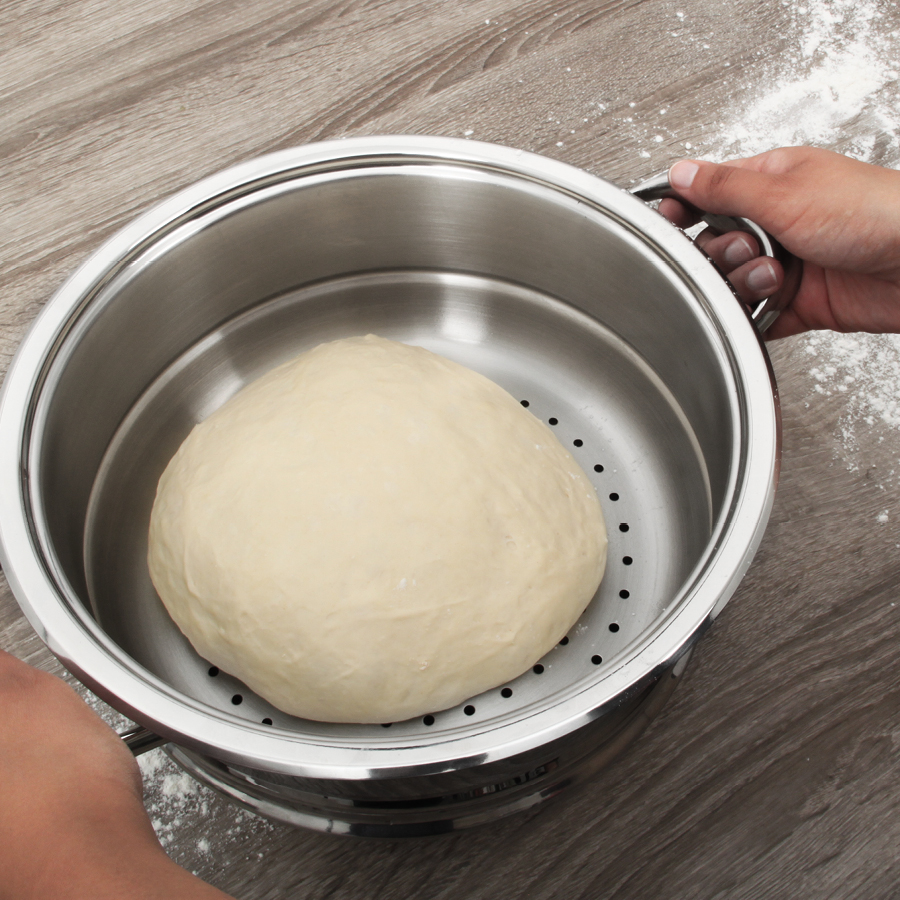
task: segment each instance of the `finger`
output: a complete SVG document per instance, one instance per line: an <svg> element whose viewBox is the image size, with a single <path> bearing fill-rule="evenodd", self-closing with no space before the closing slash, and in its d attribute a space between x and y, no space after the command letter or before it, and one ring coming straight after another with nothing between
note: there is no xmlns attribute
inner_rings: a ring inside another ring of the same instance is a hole
<svg viewBox="0 0 900 900"><path fill-rule="evenodd" d="M698 215L674 198L665 198L659 204L658 211L676 227L684 229L688 228L695 224L699 219Z"/></svg>
<svg viewBox="0 0 900 900"><path fill-rule="evenodd" d="M732 232L722 235L709 234L706 238L708 229L697 236L696 242L725 274L729 274L740 266L760 256L760 251L758 243L752 236L742 232Z"/></svg>
<svg viewBox="0 0 900 900"><path fill-rule="evenodd" d="M669 180L675 190L689 202L706 211L718 214L744 216L750 218L771 232L778 233L783 225L777 218L786 206L778 201L782 194L781 176L758 171L740 166L719 164L690 160L683 160L674 164L669 171Z"/></svg>
<svg viewBox="0 0 900 900"><path fill-rule="evenodd" d="M724 161L722 165L731 167L742 168L775 176L787 174L817 158L820 163L829 159L833 164L835 158L846 159L839 154L821 149L808 147L781 147L753 156Z"/></svg>
<svg viewBox="0 0 900 900"><path fill-rule="evenodd" d="M779 262L765 255L735 268L729 275L728 279L741 299L748 303L753 303L764 299L776 291L783 284L784 275L783 270Z"/></svg>
<svg viewBox="0 0 900 900"><path fill-rule="evenodd" d="M715 239L723 235L721 232L708 225L693 238L696 245L705 251L707 246Z"/></svg>
<svg viewBox="0 0 900 900"><path fill-rule="evenodd" d="M768 341L780 339L809 331L809 327L790 307L780 313L773 325L764 333L764 339Z"/></svg>

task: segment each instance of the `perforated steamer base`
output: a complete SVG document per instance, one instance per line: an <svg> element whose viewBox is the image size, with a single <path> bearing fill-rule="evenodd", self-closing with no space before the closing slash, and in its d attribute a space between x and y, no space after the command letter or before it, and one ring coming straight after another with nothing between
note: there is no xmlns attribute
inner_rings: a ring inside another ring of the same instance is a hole
<svg viewBox="0 0 900 900"><path fill-rule="evenodd" d="M379 784L378 790L367 791L364 783L351 792L335 791L333 786L297 778L287 778L227 764L174 745L165 746L170 757L192 775L245 808L287 824L324 832L359 837L388 839L435 836L481 825L510 814L524 811L560 794L563 790L590 777L621 754L649 724L671 696L693 653L689 650L672 666L665 669L641 689L621 699L619 705L580 731L576 741L566 740L543 746L539 752L511 758L502 765L490 764L478 770L476 779L461 774L456 785L438 791L410 794L410 784ZM394 789L394 800L385 800L385 787Z"/></svg>
<svg viewBox="0 0 900 900"><path fill-rule="evenodd" d="M625 654L676 593L710 537L710 494L704 465L693 434L673 398L646 363L611 332L567 304L518 285L475 276L424 271L388 271L347 277L309 286L259 305L203 338L158 377L126 417L109 448L95 483L87 518L85 556L89 593L98 622L124 650L157 676L195 700L245 720L328 743L384 748L462 731L483 731L510 717L522 717L590 684ZM365 726L319 723L296 719L277 710L236 679L201 660L168 617L149 580L146 563L149 513L160 473L191 428L251 380L277 364L324 341L370 332L430 349L478 371L500 384L550 426L588 474L600 497L609 530L608 567L599 591L569 635L528 673L457 706L408 721ZM201 777L245 803L268 803L267 814L293 821L309 803L309 784L295 797L283 783L275 792L261 778L197 756L177 749L174 757ZM470 791L493 792L516 788L496 809L534 802L552 779L539 761L502 779L480 772L483 786L466 784L454 803L471 801ZM636 732L635 724L672 688L666 679L638 686L592 739L591 746ZM354 829L353 799L345 797L343 815L315 813L312 827ZM365 817L369 829L394 831L369 808ZM446 830L447 812L434 816L435 830ZM439 802L436 797L407 798L401 802Z"/></svg>

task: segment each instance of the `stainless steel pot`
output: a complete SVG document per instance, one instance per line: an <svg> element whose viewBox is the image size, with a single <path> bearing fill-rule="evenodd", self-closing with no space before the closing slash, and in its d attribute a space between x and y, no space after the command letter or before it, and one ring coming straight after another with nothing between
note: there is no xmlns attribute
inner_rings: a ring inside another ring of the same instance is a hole
<svg viewBox="0 0 900 900"><path fill-rule="evenodd" d="M195 775L259 812L317 829L380 836L436 833L481 822L540 801L609 759L637 734L670 693L693 642L725 605L751 561L769 515L779 465L779 419L771 372L756 329L720 275L688 238L630 193L567 165L509 148L443 138L383 137L311 145L254 160L202 181L152 209L100 248L47 304L10 367L0 403L0 538L4 570L26 615L51 650L99 696L168 742L172 756ZM611 532L607 576L583 618L534 671L452 709L411 721L371 727L314 723L286 716L198 657L168 617L152 588L145 563L147 522L158 476L191 427L262 371L322 341L369 332L425 346L491 376L553 427L596 484Z"/></svg>

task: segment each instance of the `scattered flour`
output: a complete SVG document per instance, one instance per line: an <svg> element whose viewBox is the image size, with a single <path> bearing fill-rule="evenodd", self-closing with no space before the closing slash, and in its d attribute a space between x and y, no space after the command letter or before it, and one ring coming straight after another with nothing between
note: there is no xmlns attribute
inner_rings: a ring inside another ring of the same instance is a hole
<svg viewBox="0 0 900 900"><path fill-rule="evenodd" d="M862 160L900 169L900 34L883 23L896 21L896 3L891 0L809 0L803 5L786 0L796 31L794 50L754 79L756 88L727 120L694 151L699 158L721 159L752 155L778 146L809 145L835 149ZM869 462L861 457L862 447L900 437L900 336L816 332L799 339L810 358L810 404L823 397L845 395L838 436L844 445L843 460L850 469L868 468Z"/></svg>
<svg viewBox="0 0 900 900"><path fill-rule="evenodd" d="M815 382L814 392L828 396L838 393L848 393L848 405L854 411L854 418L870 426L880 425L900 431L900 335L845 335L832 332L815 332L806 337L806 351L813 359L809 372Z"/></svg>
<svg viewBox="0 0 900 900"><path fill-rule="evenodd" d="M205 870L223 850L242 850L248 842L256 844L256 838L277 828L272 822L238 808L195 780L178 766L160 748L137 756L144 787L144 803L160 843L175 861L202 877L210 878L215 873ZM133 723L79 683L72 684L88 705L119 734L132 727Z"/></svg>
<svg viewBox="0 0 900 900"><path fill-rule="evenodd" d="M734 120L725 124L712 149L719 158L752 155L773 147L803 144L822 146L843 145L845 127L854 122L854 133L866 132L841 150L867 160L876 152L891 156L895 163L900 155L900 136L898 130L900 107L898 32L883 27L884 13L897 5L889 0L810 0L804 7L785 2L792 10L797 36L792 50L757 83L772 85L766 91L749 99Z"/></svg>
<svg viewBox="0 0 900 900"><path fill-rule="evenodd" d="M274 830L274 823L233 806L179 768L160 748L139 756L138 761L144 784L144 802L158 839L175 861L192 871L203 870L213 849L220 857L222 850L243 845L250 837Z"/></svg>
<svg viewBox="0 0 900 900"><path fill-rule="evenodd" d="M784 13L776 27L784 30L783 49L742 59L736 73L728 60L717 59L709 39L715 37L701 17L672 16L682 30L672 33L686 53L700 54L704 61L723 68L717 96L678 101L708 110L706 124L693 115L690 134L662 117L669 109L635 118L637 103L632 100L618 117L618 127L633 135L640 158L658 160L660 169L679 154L717 160L752 155L780 146L809 145L833 148L863 160L900 166L900 32L896 28L898 0L781 0Z"/></svg>
<svg viewBox="0 0 900 900"><path fill-rule="evenodd" d="M845 395L839 425L839 433L845 452L844 461L851 470L868 467L868 462L861 457L862 449L873 442L896 441L900 435L900 335L840 334L823 330L802 337L804 351L810 357L811 405L818 398L826 398L841 394Z"/></svg>

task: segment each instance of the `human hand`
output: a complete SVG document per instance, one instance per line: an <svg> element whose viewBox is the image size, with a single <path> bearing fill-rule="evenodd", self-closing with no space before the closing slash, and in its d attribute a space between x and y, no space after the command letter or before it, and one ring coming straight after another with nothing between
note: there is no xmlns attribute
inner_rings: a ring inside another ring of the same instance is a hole
<svg viewBox="0 0 900 900"><path fill-rule="evenodd" d="M900 332L900 172L860 162L830 151L799 147L778 149L749 158L719 164L683 159L671 167L668 179L678 194L697 208L708 212L750 218L775 237L787 250L804 260L803 276L796 297L765 335L776 339L816 328L839 331ZM780 287L784 274L779 262L760 256L756 240L740 231L721 235L703 232L696 240L726 274L741 298L752 303L767 297ZM679 227L688 227L698 221L695 213L675 199L662 200L659 212Z"/></svg>
<svg viewBox="0 0 900 900"><path fill-rule="evenodd" d="M0 650L0 782L3 794L0 804L0 900L87 900L189 898L196 900L227 900L226 895L200 881L171 861L160 846L142 803L141 775L130 752L110 728L61 680L31 667Z"/></svg>

